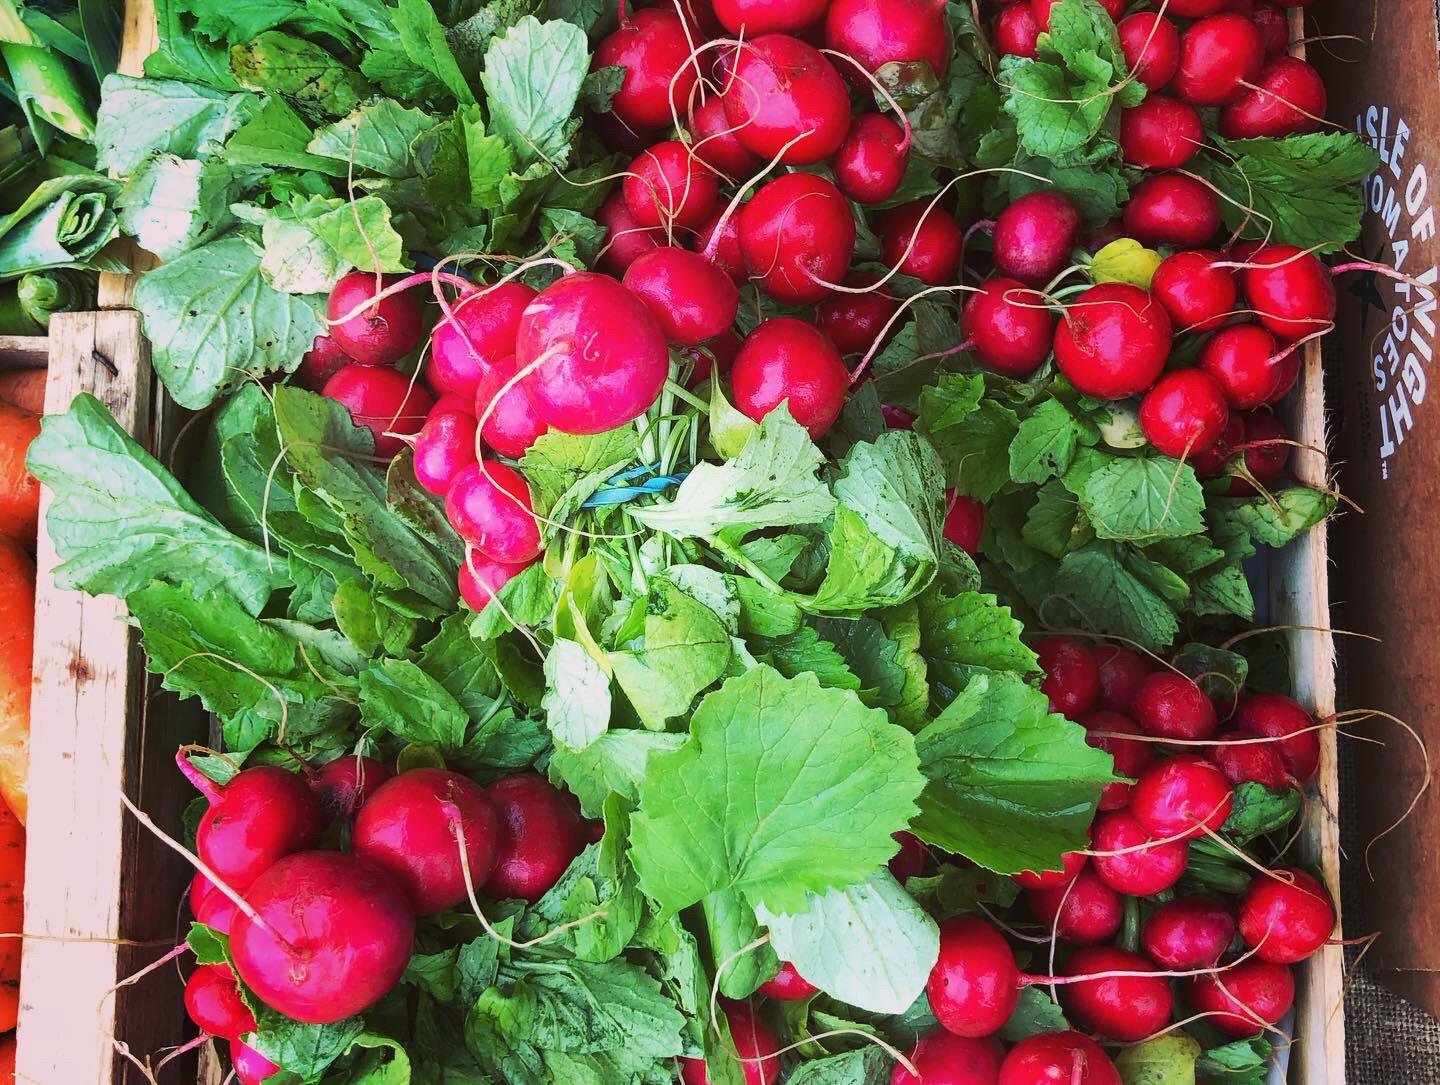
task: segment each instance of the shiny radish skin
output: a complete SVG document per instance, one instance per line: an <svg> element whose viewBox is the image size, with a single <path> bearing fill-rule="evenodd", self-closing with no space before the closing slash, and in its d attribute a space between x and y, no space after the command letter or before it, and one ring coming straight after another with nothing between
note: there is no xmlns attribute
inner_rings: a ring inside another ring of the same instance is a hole
<svg viewBox="0 0 1440 1085"><path fill-rule="evenodd" d="M539 556L543 548L539 525L534 516L528 483L515 469L493 460L482 460L476 464L462 469L456 476L445 498L446 515L452 526L464 541L491 560L510 565L527 563Z"/></svg>
<svg viewBox="0 0 1440 1085"><path fill-rule="evenodd" d="M780 1043L764 1020L749 1004L722 999L718 1004L725 1016L736 1052L740 1060L740 1067L745 1085L777 1085L780 1079ZM680 1063L682 1085L711 1085L704 1060L681 1058Z"/></svg>
<svg viewBox="0 0 1440 1085"><path fill-rule="evenodd" d="M1233 721L1236 727L1247 729L1274 739L1289 772L1301 783L1308 783L1318 773L1321 753L1317 720L1302 706L1291 698L1275 693L1253 693L1242 698Z"/></svg>
<svg viewBox="0 0 1440 1085"><path fill-rule="evenodd" d="M1099 813L1091 829L1091 845L1096 854L1091 861L1096 873L1110 887L1125 896L1148 897L1172 888L1184 874L1188 864L1188 845L1182 842L1152 842L1153 838L1125 809Z"/></svg>
<svg viewBox="0 0 1440 1085"><path fill-rule="evenodd" d="M736 284L724 270L697 253L685 249L670 247L658 249L637 259L624 275L623 284L646 304L668 340L677 346L694 346L720 335L734 324L741 298Z"/></svg>
<svg viewBox="0 0 1440 1085"><path fill-rule="evenodd" d="M1273 743L1257 733L1239 728L1224 733L1209 751L1209 757L1233 785L1253 781L1273 790L1280 790L1289 786L1289 775L1283 759Z"/></svg>
<svg viewBox="0 0 1440 1085"><path fill-rule="evenodd" d="M463 903L468 895L459 849L457 825L463 832L471 882L478 891L492 872L504 829L498 811L480 784L448 770L421 768L402 773L383 784L359 812L352 832L353 854L381 870L401 890L416 915L430 916Z"/></svg>
<svg viewBox="0 0 1440 1085"><path fill-rule="evenodd" d="M1002 1065L997 1085L1123 1085L1121 1076L1102 1047L1091 1038L1078 1032L1066 1031L1039 1034L1021 1041L1007 1055Z"/></svg>
<svg viewBox="0 0 1440 1085"><path fill-rule="evenodd" d="M324 386L323 395L346 407L355 426L371 431L376 456L392 458L406 446L403 437L412 436L422 428L434 404L432 395L414 379L391 368L356 364L342 368Z"/></svg>
<svg viewBox="0 0 1440 1085"><path fill-rule="evenodd" d="M1067 852L1062 855L1062 868L1057 870L1037 871L1025 871L1012 875L1012 879L1020 888L1028 890L1048 890L1061 889L1073 882L1089 862L1089 857L1083 852Z"/></svg>
<svg viewBox="0 0 1440 1085"><path fill-rule="evenodd" d="M784 402L796 420L817 439L827 431L839 415L848 395L849 375L837 349L818 329L795 318L779 317L762 322L744 341L730 374L735 407L757 423Z"/></svg>
<svg viewBox="0 0 1440 1085"><path fill-rule="evenodd" d="M199 965L187 981L184 990L184 1002L188 1016L201 1031L228 1040L237 1040L256 1029L256 1019L241 997L235 976L228 964Z"/></svg>
<svg viewBox="0 0 1440 1085"><path fill-rule="evenodd" d="M818 23L825 14L829 0L713 0L714 14L722 26L734 36L743 33L746 38L777 32L793 33L804 30Z"/></svg>
<svg viewBox="0 0 1440 1085"><path fill-rule="evenodd" d="M939 957L930 974L926 987L932 1011L942 1028L957 1036L974 1039L992 1036L1004 1026L1017 1005L1020 991L1020 975L1012 951L1002 934L993 926L981 919L961 916L950 919L941 924Z"/></svg>
<svg viewBox="0 0 1440 1085"><path fill-rule="evenodd" d="M1225 12L1232 7L1232 0L1171 0L1167 9L1170 15L1176 18L1197 19Z"/></svg>
<svg viewBox="0 0 1440 1085"><path fill-rule="evenodd" d="M1231 412L1224 431L1220 438L1209 448L1192 456L1190 462L1198 478L1205 480L1216 478L1225 473L1226 466L1236 455L1235 448L1244 442L1244 422L1238 414Z"/></svg>
<svg viewBox="0 0 1440 1085"><path fill-rule="evenodd" d="M541 417L524 380L516 380L519 370L515 357L511 355L499 361L487 370L476 392L473 408L477 419L481 419L478 432L484 445L499 454L514 459L522 457L549 428Z"/></svg>
<svg viewBox="0 0 1440 1085"><path fill-rule="evenodd" d="M892 1071L889 1085L997 1085L1001 1065L1004 1059L1004 1049L996 1037L968 1038L956 1036L942 1029L920 1038L907 1057L919 1072L918 1077L907 1070L903 1064L897 1064Z"/></svg>
<svg viewBox="0 0 1440 1085"><path fill-rule="evenodd" d="M1135 1042L1159 1032L1170 1024L1174 1002L1168 978L1140 975L1084 979L1068 983L1060 988L1060 1000L1070 1019L1088 1032L1122 1042ZM1155 972L1154 964L1138 954L1110 947L1081 948L1071 955L1065 966L1065 975L1074 977L1113 972Z"/></svg>
<svg viewBox="0 0 1440 1085"><path fill-rule="evenodd" d="M1111 734L1144 736L1144 731L1129 717L1112 710L1102 709L1083 716L1079 721L1087 730L1087 745L1112 753L1115 774L1133 779L1153 763L1156 754L1153 743L1108 737ZM1104 785L1098 807L1102 811L1122 809L1128 805L1132 783L1117 782Z"/></svg>
<svg viewBox="0 0 1440 1085"><path fill-rule="evenodd" d="M778 157L782 165L810 165L829 159L840 147L850 127L850 104L846 85L828 59L811 45L784 34L764 34L749 40L725 55L732 72L724 94L726 115L741 144L764 162Z"/></svg>
<svg viewBox="0 0 1440 1085"><path fill-rule="evenodd" d="M1118 25L1119 35L1128 70L1151 91L1157 91L1168 85L1178 69L1180 58L1180 33L1171 20L1153 12L1140 12L1123 18Z"/></svg>
<svg viewBox="0 0 1440 1085"><path fill-rule="evenodd" d="M1197 155L1205 140L1204 125L1195 107L1167 95L1153 94L1136 106L1122 111L1119 138L1124 160L1131 165L1144 169L1176 169L1186 165Z"/></svg>
<svg viewBox="0 0 1440 1085"><path fill-rule="evenodd" d="M1062 0L1028 0L1038 23L1043 30L1049 30L1052 9ZM1126 6L1126 0L1099 0L1100 5L1113 20L1119 20L1123 14Z"/></svg>
<svg viewBox="0 0 1440 1085"><path fill-rule="evenodd" d="M461 564L457 576L457 588L465 604L477 613L481 612L509 581L529 567L531 563L511 564L496 562L477 553L472 550L467 561Z"/></svg>
<svg viewBox="0 0 1440 1085"><path fill-rule="evenodd" d="M1293 384L1296 365L1291 352L1285 351L1275 337L1262 327L1252 324L1227 327L1215 333L1206 343L1199 358L1199 366L1219 383L1230 406L1238 410L1252 410L1273 401L1287 390L1287 383Z"/></svg>
<svg viewBox="0 0 1440 1085"><path fill-rule="evenodd" d="M534 903L550 891L589 842L588 827L573 796L560 790L538 773L521 773L497 780L485 792L499 814L502 825L492 871L484 883L485 894L495 899L521 899Z"/></svg>
<svg viewBox="0 0 1440 1085"><path fill-rule="evenodd" d="M723 208L697 230L691 248L697 253L708 254L707 259L738 287L746 283L749 278L739 232L739 215L726 215ZM718 230L719 240L714 239Z"/></svg>
<svg viewBox="0 0 1440 1085"><path fill-rule="evenodd" d="M1138 821L1157 838L1191 839L1205 834L1206 830L1217 833L1228 818L1233 805L1233 789L1219 769L1204 759L1188 755L1180 755L1157 762L1142 772L1132 790L1129 809Z"/></svg>
<svg viewBox="0 0 1440 1085"><path fill-rule="evenodd" d="M996 16L992 38L995 49L1000 56L1016 56L1029 59L1037 58L1040 28L1029 5L1022 0L1003 7Z"/></svg>
<svg viewBox="0 0 1440 1085"><path fill-rule="evenodd" d="M972 353L982 366L999 374L1021 380L1029 378L1042 366L1053 350L1058 318L1049 308L1044 297L1013 278L997 276L983 282L978 291L970 295L962 312L962 334Z"/></svg>
<svg viewBox="0 0 1440 1085"><path fill-rule="evenodd" d="M1163 454L1178 459L1184 459L1211 448L1223 435L1229 419L1229 410L1222 387L1214 377L1202 370L1182 369L1165 374L1142 399L1139 416L1142 431L1152 447Z"/></svg>
<svg viewBox="0 0 1440 1085"><path fill-rule="evenodd" d="M238 1040L231 1040L229 1047L231 1060L236 1080L241 1085L262 1085L281 1073L281 1068L251 1047Z"/></svg>
<svg viewBox="0 0 1440 1085"><path fill-rule="evenodd" d="M312 392L320 392L328 379L346 365L354 364L355 360L348 355L334 338L322 333L313 342L309 350L304 355L290 382Z"/></svg>
<svg viewBox="0 0 1440 1085"><path fill-rule="evenodd" d="M1333 326L1337 307L1335 288L1329 271L1314 254L1289 245L1264 246L1250 256L1242 275L1244 293L1266 327L1285 343L1326 331Z"/></svg>
<svg viewBox="0 0 1440 1085"><path fill-rule="evenodd" d="M416 437L413 466L417 481L429 492L444 498L459 471L477 462L476 443L478 424L473 413L455 411L439 413L432 412Z"/></svg>
<svg viewBox="0 0 1440 1085"><path fill-rule="evenodd" d="M642 227L673 230L697 228L715 211L719 195L718 178L682 141L668 140L654 145L635 158L628 167L622 185L626 206L635 222Z"/></svg>
<svg viewBox="0 0 1440 1085"><path fill-rule="evenodd" d="M1160 375L1171 350L1173 325L1165 308L1144 289L1119 282L1094 286L1071 301L1056 333L1054 347L1057 364L1064 375L1084 394L1111 400L1130 398L1149 389Z"/></svg>
<svg viewBox="0 0 1440 1085"><path fill-rule="evenodd" d="M674 10L649 9L632 12L618 29L601 41L593 54L592 71L614 66L622 68L625 73L619 90L612 99L611 110L629 128L639 130L658 129L672 125L674 116L685 117L692 90L699 77L699 70L691 59L693 46L682 21Z"/></svg>
<svg viewBox="0 0 1440 1085"><path fill-rule="evenodd" d="M1219 974L1194 977L1181 982L1186 1000L1196 1012L1205 1014L1205 1023L1232 1037L1239 1038L1258 1036L1281 1021L1294 1004L1295 992L1294 978L1289 966L1249 958L1233 965Z"/></svg>
<svg viewBox="0 0 1440 1085"><path fill-rule="evenodd" d="M803 978L790 962L782 962L779 971L756 990L759 995L779 1001L803 1001L819 993L820 989Z"/></svg>
<svg viewBox="0 0 1440 1085"><path fill-rule="evenodd" d="M195 920L229 936L238 909L232 900L221 891L202 874L197 872L192 880L189 892L189 898L191 913Z"/></svg>
<svg viewBox="0 0 1440 1085"><path fill-rule="evenodd" d="M875 345L891 320L899 310L900 301L880 287L863 293L835 292L816 305L816 325L836 346L843 355L863 354ZM873 285L874 277L870 275L853 275L847 278L845 285L855 287Z"/></svg>
<svg viewBox="0 0 1440 1085"><path fill-rule="evenodd" d="M1048 697L1051 711L1065 716L1070 719L1076 719L1095 708L1100 692L1098 667L1090 650L1084 643L1069 637L1053 636L1042 639L1035 646L1039 666L1046 676L1039 689Z"/></svg>
<svg viewBox="0 0 1440 1085"><path fill-rule="evenodd" d="M1119 931L1123 921L1123 901L1120 894L1104 883L1092 869L1085 867L1069 885L1047 890L1027 891L1026 902L1035 919L1055 931L1055 935L1060 941L1079 946L1097 945L1111 941Z"/></svg>
<svg viewBox="0 0 1440 1085"><path fill-rule="evenodd" d="M1238 98L1245 90L1243 83L1253 83L1259 76L1265 59L1264 46L1258 29L1252 21L1239 14L1222 13L1196 21L1181 36L1179 65L1171 84L1173 91L1182 99L1196 106L1224 106Z"/></svg>
<svg viewBox="0 0 1440 1085"><path fill-rule="evenodd" d="M391 365L403 358L418 346L424 333L421 305L412 293L403 292L366 305L381 291L397 281L396 276L381 276L357 270L342 276L331 289L327 301L327 317L330 337L342 352L359 364L369 366Z"/></svg>
<svg viewBox="0 0 1440 1085"><path fill-rule="evenodd" d="M1037 288L1044 286L1070 263L1072 250L1079 244L1082 222L1079 210L1067 196L1053 192L1035 192L1013 201L996 219L992 240L995 266L999 274Z"/></svg>
<svg viewBox="0 0 1440 1085"><path fill-rule="evenodd" d="M703 102L696 105L691 115L690 131L692 139L691 150L698 159L717 173L736 180L750 176L760 167L762 161L741 143L726 113L723 96L711 93Z"/></svg>
<svg viewBox="0 0 1440 1085"><path fill-rule="evenodd" d="M639 417L657 401L669 371L669 355L665 337L644 301L613 279L593 272L570 274L543 290L523 312L515 352L517 366L528 375L523 379L540 418L549 426L566 434L585 435L606 432Z"/></svg>
<svg viewBox="0 0 1440 1085"><path fill-rule="evenodd" d="M323 765L308 781L322 808L331 819L352 818L380 786L395 775L394 768L365 755L345 754Z"/></svg>
<svg viewBox="0 0 1440 1085"><path fill-rule="evenodd" d="M885 264L930 286L950 285L957 281L963 252L964 231L946 209L927 200L918 200L895 208L885 213L878 224L882 259Z"/></svg>
<svg viewBox="0 0 1440 1085"><path fill-rule="evenodd" d="M893 197L903 181L909 162L909 155L904 128L891 117L883 114L871 113L856 118L832 163L838 185L845 195L860 204L878 204Z"/></svg>
<svg viewBox="0 0 1440 1085"><path fill-rule="evenodd" d="M415 919L404 891L378 868L350 854L311 851L298 853L280 860L249 888L246 898L267 926L262 928L243 913L237 918L229 946L239 978L270 1008L305 1024L330 1024L366 1010L390 992L404 973L413 949Z"/></svg>
<svg viewBox="0 0 1440 1085"><path fill-rule="evenodd" d="M943 526L943 537L973 557L979 553L985 522L985 505L974 498L951 491L947 496L947 512Z"/></svg>
<svg viewBox="0 0 1440 1085"><path fill-rule="evenodd" d="M1253 86L1223 109L1220 123L1222 135L1229 139L1275 138L1320 131L1328 108L1328 96L1324 81L1316 70L1302 59L1283 56L1267 63Z"/></svg>
<svg viewBox="0 0 1440 1085"><path fill-rule="evenodd" d="M1128 235L1150 247L1169 246L1180 248L1201 248L1214 239L1222 225L1219 199L1205 183L1183 174L1156 174L1141 182L1134 189L1124 211L1124 224Z"/></svg>
<svg viewBox="0 0 1440 1085"><path fill-rule="evenodd" d="M1138 690L1132 705L1131 716L1147 734L1159 738L1183 741L1201 741L1212 738L1218 733L1219 723L1213 702L1196 683L1184 675L1167 669L1149 675Z"/></svg>
<svg viewBox="0 0 1440 1085"><path fill-rule="evenodd" d="M1202 333L1216 331L1236 311L1239 291L1235 273L1231 269L1214 266L1225 261L1218 252L1211 250L1193 250L1174 253L1160 264L1151 283L1151 291L1162 303L1171 317L1178 333Z"/></svg>
<svg viewBox="0 0 1440 1085"><path fill-rule="evenodd" d="M1246 467L1260 485L1273 486L1285 476L1292 449L1288 431L1278 418L1267 411L1255 411L1243 416L1243 442L1248 446L1244 453Z"/></svg>
<svg viewBox="0 0 1440 1085"><path fill-rule="evenodd" d="M1123 645L1101 643L1092 649L1100 675L1101 693L1099 701L1099 708L1123 714L1130 711L1140 687L1153 668L1149 660L1138 652Z"/></svg>
<svg viewBox="0 0 1440 1085"><path fill-rule="evenodd" d="M524 283L509 281L464 296L451 304L452 315L443 318L432 333L430 354L425 369L426 382L439 395L451 394L472 399L485 370L499 360L514 353L521 318L526 308L537 297L537 291Z"/></svg>
<svg viewBox="0 0 1440 1085"><path fill-rule="evenodd" d="M1338 921L1331 896L1322 884L1308 872L1294 867L1281 867L1254 877L1237 906L1238 927L1241 935L1260 960L1278 964L1295 964L1310 958L1331 939Z"/></svg>
<svg viewBox="0 0 1440 1085"><path fill-rule="evenodd" d="M787 304L804 305L817 303L832 292L828 284L841 282L848 270L855 251L856 227L849 202L833 183L824 178L804 173L791 173L764 184L739 213L739 236L747 270L773 299Z"/></svg>
<svg viewBox="0 0 1440 1085"><path fill-rule="evenodd" d="M327 822L321 806L301 775L276 766L259 766L242 770L220 789L218 798L204 810L196 831L196 853L235 892L243 892L282 857L311 848L319 839Z"/></svg>
<svg viewBox="0 0 1440 1085"><path fill-rule="evenodd" d="M949 57L949 40L944 18L945 5L937 0L832 0L826 17L825 40L830 48L850 56L867 71L873 73L888 63L927 62L936 76L944 76ZM846 75L859 83L859 73Z"/></svg>
<svg viewBox="0 0 1440 1085"><path fill-rule="evenodd" d="M1285 55L1289 47L1290 36L1288 16L1280 7L1272 3L1259 2L1255 4L1251 17L1259 32L1267 58L1272 59Z"/></svg>
<svg viewBox="0 0 1440 1085"><path fill-rule="evenodd" d="M618 189L604 200L597 214L597 222L606 229L606 239L599 258L601 268L619 278L638 257L669 243L665 230L641 227L630 212L622 191Z"/></svg>
<svg viewBox="0 0 1440 1085"><path fill-rule="evenodd" d="M1155 965L1164 970L1187 971L1214 967L1228 949L1236 933L1236 922L1233 914L1218 901L1207 898L1180 898L1162 904L1146 919L1141 929L1140 941L1144 953Z"/></svg>

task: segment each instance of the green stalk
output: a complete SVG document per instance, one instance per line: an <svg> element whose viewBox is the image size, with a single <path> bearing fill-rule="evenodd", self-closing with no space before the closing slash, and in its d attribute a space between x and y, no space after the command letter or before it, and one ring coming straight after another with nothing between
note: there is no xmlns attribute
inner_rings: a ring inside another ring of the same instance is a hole
<svg viewBox="0 0 1440 1085"><path fill-rule="evenodd" d="M88 141L94 136L95 117L71 66L62 56L45 48L42 42L25 24L13 0L0 0L0 55L9 71L9 84L43 150L47 140L37 121L77 138Z"/></svg>
<svg viewBox="0 0 1440 1085"><path fill-rule="evenodd" d="M44 328L33 320L25 310L18 297L18 291L8 285L0 288L0 335L35 335L43 332Z"/></svg>
<svg viewBox="0 0 1440 1085"><path fill-rule="evenodd" d="M57 312L72 312L87 308L94 303L91 280L73 271L62 269L26 274L19 279L16 289L18 303L30 320L47 329L50 316Z"/></svg>

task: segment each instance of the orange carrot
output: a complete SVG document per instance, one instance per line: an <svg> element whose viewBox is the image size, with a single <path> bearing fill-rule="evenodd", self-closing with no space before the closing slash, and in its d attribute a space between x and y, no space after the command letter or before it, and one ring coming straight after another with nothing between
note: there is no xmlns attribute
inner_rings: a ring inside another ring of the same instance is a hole
<svg viewBox="0 0 1440 1085"><path fill-rule="evenodd" d="M18 1021L20 975L23 939L9 936L23 932L24 913L23 892L26 843L25 829L8 808L0 806L0 933L7 936L0 940L0 1031L12 1030Z"/></svg>
<svg viewBox="0 0 1440 1085"><path fill-rule="evenodd" d="M47 371L43 368L0 370L0 400L35 415L42 415L45 410L45 394Z"/></svg>
<svg viewBox="0 0 1440 1085"><path fill-rule="evenodd" d="M29 556L15 544L0 540L0 795L23 825L27 812L27 789L31 691L32 687L35 567Z"/></svg>
<svg viewBox="0 0 1440 1085"><path fill-rule="evenodd" d="M39 433L40 424L37 416L6 403L0 403L0 536L19 542L27 549L33 551L36 543L38 521L39 483L26 471L25 458L30 444Z"/></svg>

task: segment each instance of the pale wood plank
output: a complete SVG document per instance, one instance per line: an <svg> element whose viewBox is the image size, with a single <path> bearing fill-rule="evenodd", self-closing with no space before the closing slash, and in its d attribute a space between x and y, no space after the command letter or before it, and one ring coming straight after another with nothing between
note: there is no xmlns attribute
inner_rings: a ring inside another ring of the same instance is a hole
<svg viewBox="0 0 1440 1085"><path fill-rule="evenodd" d="M0 370L32 368L43 368L48 361L49 340L45 335L37 336L0 336Z"/></svg>

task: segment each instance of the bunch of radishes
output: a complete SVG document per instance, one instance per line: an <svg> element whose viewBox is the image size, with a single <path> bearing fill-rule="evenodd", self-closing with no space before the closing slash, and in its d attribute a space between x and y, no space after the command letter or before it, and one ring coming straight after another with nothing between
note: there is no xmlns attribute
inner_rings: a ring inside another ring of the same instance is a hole
<svg viewBox="0 0 1440 1085"><path fill-rule="evenodd" d="M369 1008L398 982L412 954L416 920L471 903L479 892L492 899L540 900L592 838L575 800L534 772L505 777L485 787L454 771L422 767L399 773L368 756L352 755L295 772L273 765L245 768L221 786L199 772L182 752L177 763L209 802L196 831L196 852L206 872L196 874L189 896L195 920L228 936L232 965L203 965L190 976L184 996L191 1018L204 1033L230 1041L236 1072L243 1085L257 1085L279 1069L242 1040L258 1026L239 981L253 998L288 1018L317 1025L338 1021Z"/></svg>

